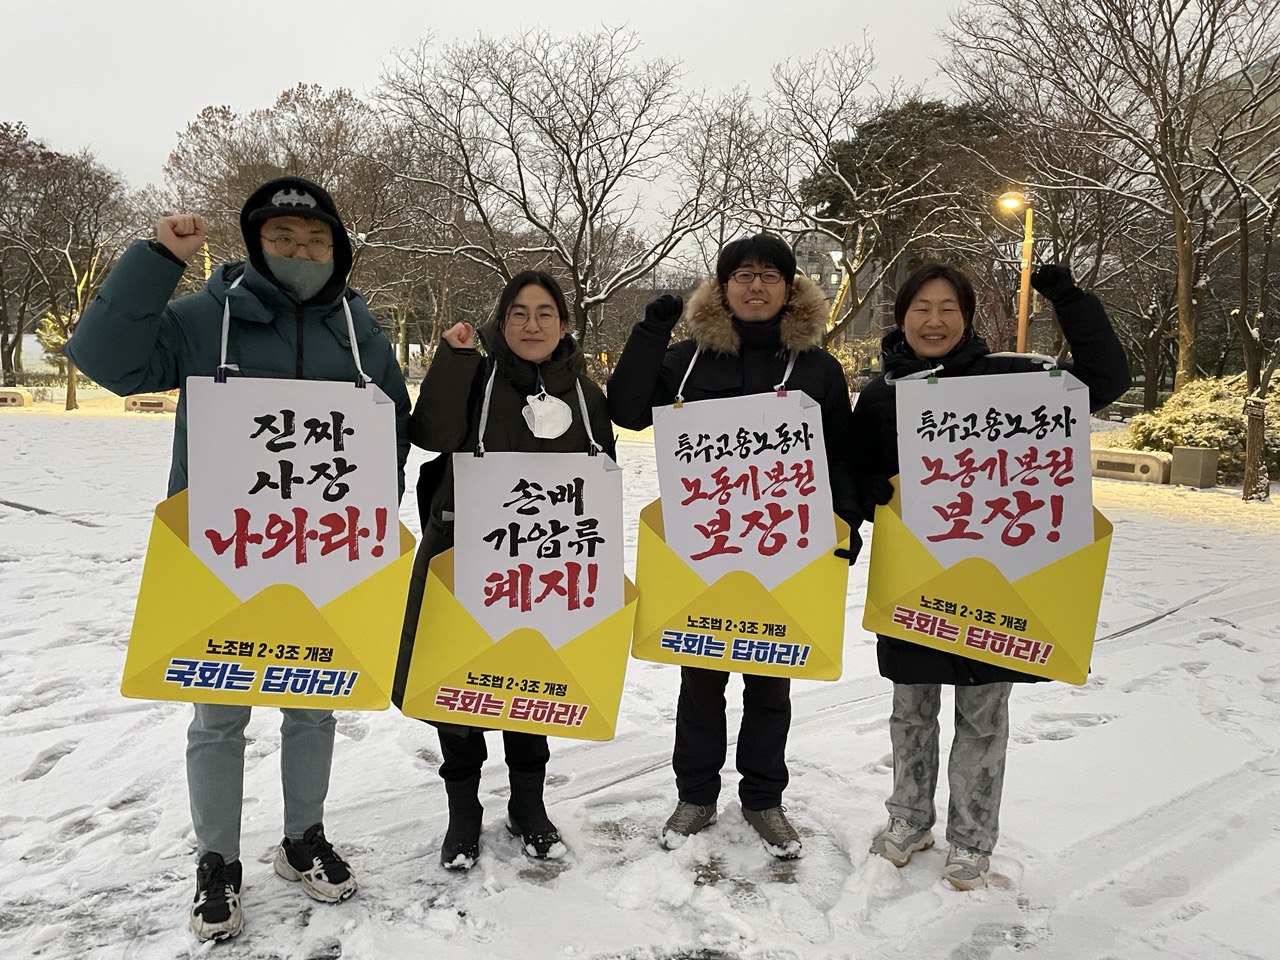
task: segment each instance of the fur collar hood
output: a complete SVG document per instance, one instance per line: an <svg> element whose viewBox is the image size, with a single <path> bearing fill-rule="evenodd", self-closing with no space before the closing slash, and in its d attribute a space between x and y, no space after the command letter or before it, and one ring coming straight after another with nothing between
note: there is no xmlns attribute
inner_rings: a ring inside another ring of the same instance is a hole
<svg viewBox="0 0 1280 960"><path fill-rule="evenodd" d="M742 339L733 327L733 318L725 302L718 279L714 275L706 278L688 299L682 317L690 336L701 350L737 356ZM797 354L806 350L821 347L829 313L829 305L823 290L806 275L799 273L792 285L790 297L781 314L780 339L782 347L789 352Z"/></svg>

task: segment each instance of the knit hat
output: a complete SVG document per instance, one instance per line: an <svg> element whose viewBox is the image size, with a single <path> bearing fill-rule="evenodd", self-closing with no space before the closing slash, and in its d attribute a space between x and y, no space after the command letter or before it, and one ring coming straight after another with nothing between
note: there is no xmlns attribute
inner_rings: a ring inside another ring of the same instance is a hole
<svg viewBox="0 0 1280 960"><path fill-rule="evenodd" d="M333 300L345 287L352 260L350 242L335 203L329 193L319 186L300 177L286 176L269 181L255 190L245 202L240 215L241 228L250 262L265 277L280 285L271 272L263 254L260 233L262 225L273 217L291 216L319 220L329 226L333 236L334 272L332 279L315 299Z"/></svg>

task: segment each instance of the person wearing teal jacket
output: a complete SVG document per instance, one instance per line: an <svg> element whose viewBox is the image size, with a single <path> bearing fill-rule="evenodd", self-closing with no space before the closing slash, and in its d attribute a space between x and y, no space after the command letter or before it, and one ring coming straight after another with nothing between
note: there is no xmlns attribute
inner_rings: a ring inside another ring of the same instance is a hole
<svg viewBox="0 0 1280 960"><path fill-rule="evenodd" d="M371 382L395 403L400 493L408 447L409 397L392 348L359 294L346 285L353 257L349 240L331 196L319 186L297 177L285 177L263 184L246 200L239 219L249 257L216 267L202 291L171 300L187 263L205 243L205 228L198 215L166 216L157 221L155 240L134 242L121 257L86 310L65 349L67 357L97 382L119 395L180 388L168 492L171 496L187 487L186 378L225 376ZM242 932L240 838L245 736L250 707L195 703L186 754L191 811L198 850L197 884L188 924L199 940L225 940ZM332 710L282 709L281 764L284 800L284 835L273 862L277 874L299 883L313 899L335 903L351 896L358 886L350 867L325 838L322 821L331 768L335 726Z"/></svg>

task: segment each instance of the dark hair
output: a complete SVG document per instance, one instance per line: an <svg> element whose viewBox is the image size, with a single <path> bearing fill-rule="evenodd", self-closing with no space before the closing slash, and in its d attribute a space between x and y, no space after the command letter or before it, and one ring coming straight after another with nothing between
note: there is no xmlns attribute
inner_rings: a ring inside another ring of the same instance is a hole
<svg viewBox="0 0 1280 960"><path fill-rule="evenodd" d="M732 273L748 260L754 260L762 266L772 266L783 274L784 281L789 285L794 282L796 271L796 258L789 245L777 236L761 233L730 242L721 251L717 259L716 274L721 285L726 285Z"/></svg>
<svg viewBox="0 0 1280 960"><path fill-rule="evenodd" d="M907 311L922 287L929 282L936 279L947 280L955 290L966 328L972 327L976 310L976 296L973 286L965 274L955 268L944 264L934 263L924 265L911 274L898 290L894 306L894 318L897 326L902 329Z"/></svg>
<svg viewBox="0 0 1280 960"><path fill-rule="evenodd" d="M566 301L562 290L556 279L548 273L540 270L524 270L514 276L505 286L500 294L494 314L481 332L482 339L489 350L504 342L505 327L507 315L519 292L526 286L534 285L543 288L551 297L557 309L561 323L566 324L570 320Z"/></svg>

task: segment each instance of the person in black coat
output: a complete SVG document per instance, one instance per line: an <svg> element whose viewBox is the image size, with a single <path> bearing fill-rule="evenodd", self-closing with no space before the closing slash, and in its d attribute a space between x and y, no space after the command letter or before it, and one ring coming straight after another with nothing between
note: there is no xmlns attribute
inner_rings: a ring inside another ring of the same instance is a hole
<svg viewBox="0 0 1280 960"><path fill-rule="evenodd" d="M413 567L392 700L402 707L431 559L454 546L455 486L451 454L460 451L535 453L601 453L615 459L616 450L602 392L587 374L583 352L570 333L568 308L559 282L543 271L525 270L512 278L501 293L492 319L478 334L487 356L477 350L477 332L468 323L458 323L444 331L408 423L411 442L440 455L422 466L417 492L423 536ZM483 728L433 722L439 733L442 761L439 772L446 786L450 820L441 848L441 864L448 870L469 870L479 857L483 812L479 798L481 771L488 754ZM509 776L508 829L522 837L525 854L535 859L559 859L568 851L545 809L543 794L550 751L546 735L508 730L501 733ZM534 402L560 415L556 422L542 423Z"/></svg>
<svg viewBox="0 0 1280 960"><path fill-rule="evenodd" d="M951 847L943 877L962 890L983 886L996 839L1008 733L1008 701L1013 682L1033 682L1040 678L881 635L877 647L880 673L894 683L894 703L890 723L894 765L894 790L887 803L890 824L874 838L870 850L901 866L933 843L934 793L938 772L938 717L941 685L956 686L956 733L949 759L950 801L947 834ZM864 516L873 517L875 503L889 500L889 478L899 473L895 382L910 378L990 375L1052 369L1058 365L1051 358L1017 354L993 354L974 328L976 299L972 285L962 272L941 264L929 264L910 275L894 301L896 328L882 339L883 372L862 390L853 412L852 446L858 453L856 485L863 495ZM1099 299L1076 286L1068 267L1045 265L1031 276L1032 286L1053 304L1074 361L1064 366L1088 387L1091 412L1117 399L1131 385L1127 359Z"/></svg>
<svg viewBox="0 0 1280 960"><path fill-rule="evenodd" d="M841 365L821 347L829 310L823 292L806 275L796 273L795 255L780 238L761 234L731 242L719 253L715 276L708 277L684 304L680 297L661 296L647 306L644 319L635 326L607 387L610 418L619 426L637 431L652 424L652 408L676 402L735 397L772 392L783 379L790 357L796 360L786 387L803 391L820 404L833 490L833 508L856 531L860 518L847 451L850 409L847 385ZM800 855L800 839L782 812L782 794L788 781L785 753L791 713L788 679L746 674L736 762L740 777L739 793L745 818L759 831L771 853L783 858ZM715 822L721 770L726 757L725 693L728 673L682 665L673 762L680 802L662 830L662 846L674 849L690 835ZM691 338L669 345L673 329L682 316ZM854 535L850 563L861 543Z"/></svg>

